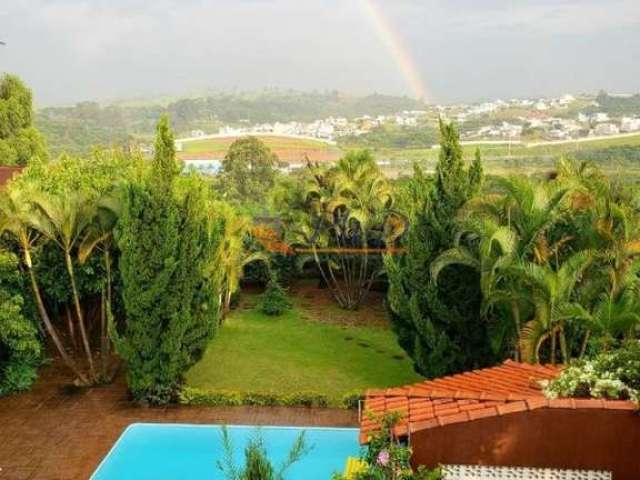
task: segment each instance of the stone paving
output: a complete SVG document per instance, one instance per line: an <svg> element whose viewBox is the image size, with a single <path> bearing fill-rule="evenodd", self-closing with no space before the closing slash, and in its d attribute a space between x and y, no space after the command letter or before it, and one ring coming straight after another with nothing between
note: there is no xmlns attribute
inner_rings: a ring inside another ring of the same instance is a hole
<svg viewBox="0 0 640 480"><path fill-rule="evenodd" d="M0 480L87 480L122 432L129 424L139 422L266 425L325 426L357 426L357 412L331 409L261 407L196 407L172 406L161 408L140 407L129 401L124 380L120 378L112 385L90 389L78 390L65 386L69 381L61 367L49 366L42 369L40 378L31 392L0 398Z"/></svg>

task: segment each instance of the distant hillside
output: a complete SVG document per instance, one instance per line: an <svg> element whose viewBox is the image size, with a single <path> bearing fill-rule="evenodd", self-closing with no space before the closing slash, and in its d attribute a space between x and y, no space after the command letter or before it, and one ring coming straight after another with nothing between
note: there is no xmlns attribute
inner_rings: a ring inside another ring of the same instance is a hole
<svg viewBox="0 0 640 480"><path fill-rule="evenodd" d="M121 145L133 138L146 138L152 135L155 123L161 114L168 113L178 136L183 136L196 129L214 133L222 124L233 124L298 121L306 122L331 116L341 116L351 118L363 115L389 114L404 110L424 109L424 104L409 98L375 94L364 97L357 97L334 92L320 93L268 90L254 93L216 93L206 97L181 99L165 104L115 104L103 106L93 102L84 102L71 107L50 107L39 110L36 115L36 123L47 139L49 146L54 154L63 152L80 153L88 151L93 145Z"/></svg>

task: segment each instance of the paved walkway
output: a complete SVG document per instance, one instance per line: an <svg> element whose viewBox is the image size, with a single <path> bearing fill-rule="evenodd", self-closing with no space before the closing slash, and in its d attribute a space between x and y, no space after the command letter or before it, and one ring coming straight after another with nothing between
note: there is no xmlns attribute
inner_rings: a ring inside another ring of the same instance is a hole
<svg viewBox="0 0 640 480"><path fill-rule="evenodd" d="M357 414L352 411L324 409L252 407L195 407L173 406L162 408L144 408L133 405L128 399L124 382L121 378L113 385L80 391L63 387L68 380L59 368L49 367L42 368L41 377L32 391L0 399L0 480L87 480L118 437L129 424L136 422L159 422L260 425L338 426L357 426Z"/></svg>

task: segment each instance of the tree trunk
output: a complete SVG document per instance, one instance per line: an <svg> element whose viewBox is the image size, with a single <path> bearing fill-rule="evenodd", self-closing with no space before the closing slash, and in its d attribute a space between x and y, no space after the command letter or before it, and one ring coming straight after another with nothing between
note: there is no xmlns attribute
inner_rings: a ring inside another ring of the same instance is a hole
<svg viewBox="0 0 640 480"><path fill-rule="evenodd" d="M587 331L583 340L582 343L580 351L579 358L583 358L586 352L587 347L591 332L592 331L588 330Z"/></svg>
<svg viewBox="0 0 640 480"><path fill-rule="evenodd" d="M33 271L29 253L25 250L25 260L29 273L32 289L38 310L45 326L45 327L65 364L74 372L82 384L87 385L90 383L86 377L71 357L67 353L55 328L51 322L43 302L34 272Z"/></svg>
<svg viewBox="0 0 640 480"><path fill-rule="evenodd" d="M511 306L513 317L517 333L521 332L520 319L520 312L517 303L514 299ZM515 350L514 355L514 361L519 362L521 358L520 346L520 342L516 342Z"/></svg>
<svg viewBox="0 0 640 480"><path fill-rule="evenodd" d="M77 290L71 257L68 251L65 251L65 256L66 264L70 280L79 326L81 338L88 361L90 373L92 380L96 380L96 374L91 350L84 323L83 313L80 305L78 292Z"/></svg>
<svg viewBox="0 0 640 480"><path fill-rule="evenodd" d="M569 355L566 340L565 332L563 327L560 327L558 333L561 352L563 363L563 364L567 364L569 359Z"/></svg>
<svg viewBox="0 0 640 480"><path fill-rule="evenodd" d="M74 319L72 314L69 308L68 304L65 303L64 307L65 311L65 315L67 323L67 327L72 347L74 352L77 352L78 349L77 338L74 325Z"/></svg>
<svg viewBox="0 0 640 480"><path fill-rule="evenodd" d="M108 381L109 371L108 373L110 357L110 344L108 332L107 309L111 307L111 269L108 245L105 246L104 255L107 285L106 286L106 296L102 294L101 313L101 357L103 381Z"/></svg>

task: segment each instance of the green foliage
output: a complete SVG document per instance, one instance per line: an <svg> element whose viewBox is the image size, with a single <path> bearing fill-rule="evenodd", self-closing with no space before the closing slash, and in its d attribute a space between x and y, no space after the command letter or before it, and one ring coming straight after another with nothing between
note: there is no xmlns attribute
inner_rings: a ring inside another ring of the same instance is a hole
<svg viewBox="0 0 640 480"><path fill-rule="evenodd" d="M219 182L227 198L243 203L257 203L264 202L265 196L273 186L275 178L278 161L277 157L262 141L255 137L250 136L237 139L230 147L222 163L222 169L219 176Z"/></svg>
<svg viewBox="0 0 640 480"><path fill-rule="evenodd" d="M619 349L609 352L603 352L589 359L577 361L563 370L559 377L545 384L545 393L549 398L566 397L586 397L640 401L640 341L634 340L624 343Z"/></svg>
<svg viewBox="0 0 640 480"><path fill-rule="evenodd" d="M22 82L19 78L13 75L5 74L0 80L0 162L4 165L26 165L33 160L47 160L46 146L44 140L38 131L32 127L32 99L31 92Z"/></svg>
<svg viewBox="0 0 640 480"><path fill-rule="evenodd" d="M309 164L300 183L287 189L285 184L274 194L275 202L279 207L289 243L307 250L310 256L298 259L301 265L310 260L314 261L323 279L342 308L354 310L359 308L374 282L382 273L381 251L386 248L393 248L405 230L405 219L394 210L394 194L391 184L385 179L369 151L350 151L335 166L328 168Z"/></svg>
<svg viewBox="0 0 640 480"><path fill-rule="evenodd" d="M140 138L152 137L156 121L164 114L169 114L173 120L175 130L182 136L189 136L192 129L201 129L208 132L215 132L224 124L256 123L298 121L311 121L332 116L352 118L363 115L392 114L399 111L420 109L424 107L419 101L405 97L396 97L381 95L372 95L365 97L353 97L335 92L317 93L307 93L291 91L270 90L257 92L237 93L218 93L200 98L190 98L144 104L116 104L101 106L94 102L82 102L70 107L50 107L39 110L36 114L36 125L42 131L55 155L64 152L76 154L87 154L96 145L105 146L122 145Z"/></svg>
<svg viewBox="0 0 640 480"><path fill-rule="evenodd" d="M417 127L401 127L393 125L384 125L375 128L364 134L355 136L341 137L340 144L352 147L379 149L377 148L428 148L438 142L438 134L437 129L427 125L421 125Z"/></svg>
<svg viewBox="0 0 640 480"><path fill-rule="evenodd" d="M640 94L636 94L629 97L613 96L609 95L605 92L601 91L596 98L597 107L592 107L592 110L600 112L605 112L615 116L632 115L636 115L640 108Z"/></svg>
<svg viewBox="0 0 640 480"><path fill-rule="evenodd" d="M260 306L260 310L267 315L273 316L277 316L281 315L292 307L292 303L284 289L279 284L276 280L271 280L268 284L262 298L262 301Z"/></svg>
<svg viewBox="0 0 640 480"><path fill-rule="evenodd" d="M28 389L37 377L37 369L42 357L42 348L37 330L31 317L32 311L25 302L23 280L18 267L18 259L14 254L3 251L0 254L0 395Z"/></svg>
<svg viewBox="0 0 640 480"><path fill-rule="evenodd" d="M584 151L578 151L573 156L576 160L595 163L602 166L613 165L626 165L633 166L640 162L640 146L636 145L618 145L605 148L601 148Z"/></svg>
<svg viewBox="0 0 640 480"><path fill-rule="evenodd" d="M464 167L458 133L454 125L440 122L441 140L440 156L433 183L417 167L414 177L405 187L405 204L409 206L407 214L410 226L405 241L406 255L399 257L386 256L385 264L389 282L387 304L400 344L414 360L416 370L430 378L489 364L494 360L489 347L487 324L480 318L481 295L477 274L467 265L457 265L442 272L437 283L432 280L430 269L435 259L454 244L458 224L457 213L478 189L482 182L482 170L479 155L469 170Z"/></svg>
<svg viewBox="0 0 640 480"><path fill-rule="evenodd" d="M208 227L209 218L205 189L195 184L181 196L175 191L177 168L172 134L165 117L159 123L153 165L150 177L142 184L130 184L126 189L122 216L119 224L118 245L121 251L120 264L126 323L120 334L113 330L114 342L117 350L128 363L128 384L134 398L155 403L164 403L175 397L184 372L195 362L213 333L217 318L216 295L212 281L205 275L210 257L217 246L217 231Z"/></svg>
<svg viewBox="0 0 640 480"><path fill-rule="evenodd" d="M440 468L431 470L421 467L415 471L411 467L410 461L412 453L411 448L397 438L394 432L395 427L402 417L398 412L390 412L381 417L375 417L371 419L380 425L380 429L369 436L366 447L361 457L364 468L347 478L336 473L331 480L439 480L443 478Z"/></svg>
<svg viewBox="0 0 640 480"><path fill-rule="evenodd" d="M223 474L227 480L284 480L286 471L293 465L298 462L311 451L312 447L307 445L304 431L299 434L293 444L285 460L276 468L269 459L260 429L256 429L255 433L249 440L244 450L245 458L244 467L237 468L235 458L235 450L227 428L223 425L222 432L224 455L223 459L217 461L218 468Z"/></svg>
<svg viewBox="0 0 640 480"><path fill-rule="evenodd" d="M116 105L101 106L96 102L79 102L75 106L67 107L50 107L39 110L35 117L35 124L47 140L48 145L54 155L65 153L76 155L88 155L95 146L109 147L120 147L128 145L131 141L131 121L125 110ZM153 132L153 122L144 118L148 133Z"/></svg>
<svg viewBox="0 0 640 480"><path fill-rule="evenodd" d="M556 173L550 179L534 180L519 176L495 179L489 192L481 193L466 203L459 213L461 219L453 246L439 255L431 264L432 275L439 283L441 274L453 265L463 265L478 271L482 301L481 315L490 327L490 342L494 353L499 357L512 353L516 360L555 363L559 357L563 363L583 355L594 345L610 349L622 340L637 338L640 317L638 287L640 264L637 259L640 218L635 199L637 188L616 185L591 165L565 159L558 163Z"/></svg>
<svg viewBox="0 0 640 480"><path fill-rule="evenodd" d="M310 392L292 392L288 393L262 392L238 392L223 390L213 390L190 387L182 387L179 398L181 403L191 405L222 406L275 406L298 407L315 407L320 408L329 406L330 402L325 394Z"/></svg>
<svg viewBox="0 0 640 480"><path fill-rule="evenodd" d="M343 395L341 403L344 408L351 409L358 409L361 403L364 399L364 395L362 391L358 390L354 390Z"/></svg>

